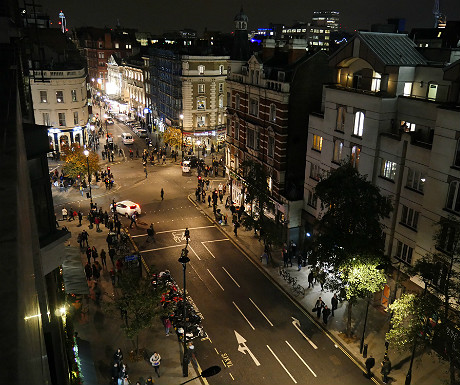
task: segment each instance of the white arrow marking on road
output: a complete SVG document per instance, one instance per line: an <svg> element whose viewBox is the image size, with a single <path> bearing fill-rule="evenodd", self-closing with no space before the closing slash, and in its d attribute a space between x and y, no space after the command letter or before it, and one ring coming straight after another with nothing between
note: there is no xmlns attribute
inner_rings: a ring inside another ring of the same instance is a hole
<svg viewBox="0 0 460 385"><path fill-rule="evenodd" d="M297 319L293 317L290 317L293 319L292 323L295 327L301 334L310 344L314 349L318 349L318 347L302 332L300 328L300 321Z"/></svg>
<svg viewBox="0 0 460 385"><path fill-rule="evenodd" d="M295 350L289 343L288 341L285 341L287 344L293 351L297 356L304 364L310 371L314 376L314 377L318 377L317 376L309 366L303 359Z"/></svg>
<svg viewBox="0 0 460 385"><path fill-rule="evenodd" d="M275 326L272 323L265 315L260 309L254 302L251 298L249 298L251 302L256 308L263 316L272 327Z"/></svg>
<svg viewBox="0 0 460 385"><path fill-rule="evenodd" d="M290 377L294 383L298 383L297 382L295 379L287 369L281 361L275 354L272 350L268 345L266 345L267 347L275 358Z"/></svg>
<svg viewBox="0 0 460 385"><path fill-rule="evenodd" d="M235 335L238 343L239 344L238 349L241 353L246 354L247 351L249 355L253 360L257 367L261 365L254 355L246 345L246 341L244 337L241 336L238 332L234 330Z"/></svg>
<svg viewBox="0 0 460 385"><path fill-rule="evenodd" d="M237 309L240 313L245 319L251 327L254 331L255 329L248 319L247 318L235 303L236 302L232 302Z"/></svg>

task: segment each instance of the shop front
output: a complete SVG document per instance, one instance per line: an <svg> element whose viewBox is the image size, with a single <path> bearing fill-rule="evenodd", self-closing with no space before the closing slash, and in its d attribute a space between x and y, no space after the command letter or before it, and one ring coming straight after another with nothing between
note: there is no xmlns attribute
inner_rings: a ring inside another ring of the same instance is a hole
<svg viewBox="0 0 460 385"><path fill-rule="evenodd" d="M69 149L73 144L77 144L80 146L84 146L87 142L87 136L84 129L80 125L75 127L66 129L50 128L48 130L48 134L49 146L50 152L54 152L59 153L63 152Z"/></svg>

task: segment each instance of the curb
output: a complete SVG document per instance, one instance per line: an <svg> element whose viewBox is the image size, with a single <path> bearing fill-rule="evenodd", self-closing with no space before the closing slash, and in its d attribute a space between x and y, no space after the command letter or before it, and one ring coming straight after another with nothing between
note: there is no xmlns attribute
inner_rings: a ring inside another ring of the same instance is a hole
<svg viewBox="0 0 460 385"><path fill-rule="evenodd" d="M192 194L188 194L189 201L198 209L203 212L206 217L213 223L214 223L221 233L227 237L246 257L252 264L256 267L297 307L306 315L308 319L322 331L336 346L340 348L345 355L365 374L366 370L365 366L360 362L360 358L355 356L350 350L327 329L313 317L309 313L297 299L291 296L290 292L288 291L272 277L270 273L257 262L258 256L252 257L228 234L221 227L212 217L196 203L194 199L191 198ZM374 375L370 380L379 385L384 383L380 381ZM272 266L274 263L272 259Z"/></svg>

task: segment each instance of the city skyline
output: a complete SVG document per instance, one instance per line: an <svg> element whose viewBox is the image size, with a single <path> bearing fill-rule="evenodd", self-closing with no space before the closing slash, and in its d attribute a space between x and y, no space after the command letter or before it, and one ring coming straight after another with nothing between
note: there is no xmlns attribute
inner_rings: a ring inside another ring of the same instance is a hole
<svg viewBox="0 0 460 385"><path fill-rule="evenodd" d="M112 0L109 5L105 2L91 2L87 0L76 2L63 3L56 0L40 0L44 10L50 17L55 26L59 20L58 15L61 10L66 14L68 30L81 26L110 27L116 26L118 22L125 28L135 28L140 31L160 34L167 31L191 28L200 33L205 29L229 32L233 30L233 18L242 6L249 19L248 29L252 30L267 26L271 23L281 23L288 26L298 21L310 22L314 10L326 9L339 11L341 29L350 32L359 29L370 30L372 24L383 24L390 18L405 18L407 32L412 28L432 28L434 21L433 10L434 0L421 0L415 9L410 1L402 2L395 0L369 2L358 0L345 4L335 0L326 0L319 3L304 3L294 0L286 0L281 11L274 0L243 2L245 1L229 0L226 4L202 1L202 5L181 0L174 2L174 6L167 2L161 3L155 2L149 3L134 0L131 7L127 8L126 3L119 0ZM460 3L454 0L440 1L440 10L447 15L447 20L460 20ZM259 11L263 6L263 12Z"/></svg>

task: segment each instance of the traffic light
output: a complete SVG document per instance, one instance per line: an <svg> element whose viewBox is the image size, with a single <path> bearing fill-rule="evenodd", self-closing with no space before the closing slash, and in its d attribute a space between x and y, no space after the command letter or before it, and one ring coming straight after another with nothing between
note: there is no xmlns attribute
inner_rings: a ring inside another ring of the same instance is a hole
<svg viewBox="0 0 460 385"><path fill-rule="evenodd" d="M187 250L189 249L183 248L181 252L181 257L187 257L189 251Z"/></svg>
<svg viewBox="0 0 460 385"><path fill-rule="evenodd" d="M186 239L189 239L190 237L190 233L187 227L185 230L185 231L184 235Z"/></svg>

